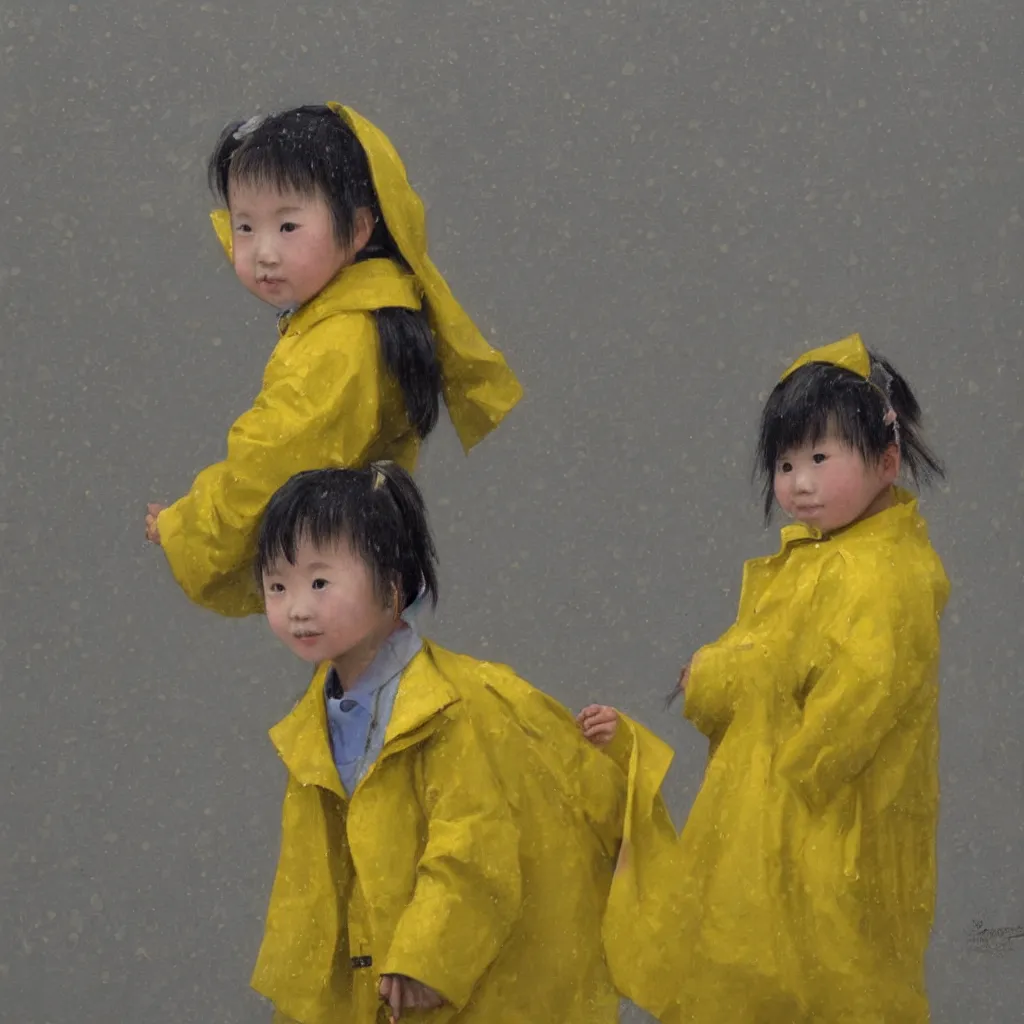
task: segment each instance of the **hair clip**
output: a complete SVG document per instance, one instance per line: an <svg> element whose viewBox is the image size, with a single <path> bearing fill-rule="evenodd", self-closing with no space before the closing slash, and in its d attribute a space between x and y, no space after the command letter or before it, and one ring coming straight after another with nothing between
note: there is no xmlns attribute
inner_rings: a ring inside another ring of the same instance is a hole
<svg viewBox="0 0 1024 1024"><path fill-rule="evenodd" d="M267 118L267 114L259 114L249 118L238 127L233 134L233 138L237 141L239 141L250 135L258 129Z"/></svg>
<svg viewBox="0 0 1024 1024"><path fill-rule="evenodd" d="M890 405L883 419L884 425L893 428L895 444L900 447L900 427L897 413L895 409Z"/></svg>

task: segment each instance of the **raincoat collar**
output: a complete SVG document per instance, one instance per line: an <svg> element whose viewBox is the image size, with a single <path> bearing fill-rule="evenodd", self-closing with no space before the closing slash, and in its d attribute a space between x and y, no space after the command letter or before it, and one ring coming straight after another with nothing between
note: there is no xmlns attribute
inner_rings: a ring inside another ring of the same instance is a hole
<svg viewBox="0 0 1024 1024"><path fill-rule="evenodd" d="M414 277L391 260L384 258L375 258L348 265L312 299L294 312L283 315L279 320L279 330L282 334L289 330L302 332L330 316L341 313L364 312L387 307L399 307L418 311L422 304L419 288Z"/></svg>
<svg viewBox="0 0 1024 1024"><path fill-rule="evenodd" d="M340 783L329 740L324 699L324 687L330 664L326 663L318 668L305 694L289 714L270 730L270 737L291 776L301 785L313 785L330 791L347 800ZM381 757L408 745L433 728L438 715L460 699L454 688L436 667L430 641L423 640L423 645L403 673L389 724Z"/></svg>
<svg viewBox="0 0 1024 1024"><path fill-rule="evenodd" d="M919 518L917 497L903 488L895 487L895 505L872 516L826 535L816 528L800 523L787 525L781 529L781 547L783 552L798 543L808 541L848 540L852 539L890 535L902 532Z"/></svg>
<svg viewBox="0 0 1024 1024"><path fill-rule="evenodd" d="M371 175L383 218L405 261L410 266L424 299L430 324L436 339L446 407L465 452L491 432L522 397L522 388L500 352L491 347L453 295L447 283L428 256L424 205L408 180L405 168L391 141L381 130L350 108L331 101L327 105L351 128L367 155ZM221 209L210 214L215 231L231 261L233 250L229 211Z"/></svg>

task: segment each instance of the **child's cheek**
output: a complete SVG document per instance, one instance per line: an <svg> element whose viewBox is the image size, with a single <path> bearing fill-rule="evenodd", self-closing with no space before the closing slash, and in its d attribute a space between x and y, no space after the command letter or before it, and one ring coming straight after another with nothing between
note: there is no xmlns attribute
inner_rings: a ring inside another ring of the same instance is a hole
<svg viewBox="0 0 1024 1024"><path fill-rule="evenodd" d="M791 512L791 503L789 499L789 489L787 488L784 480L776 477L774 484L774 491L776 500L783 511L790 515Z"/></svg>
<svg viewBox="0 0 1024 1024"><path fill-rule="evenodd" d="M280 640L287 641L290 636L280 602L275 602L273 595L265 595L266 615L269 627L275 636Z"/></svg>

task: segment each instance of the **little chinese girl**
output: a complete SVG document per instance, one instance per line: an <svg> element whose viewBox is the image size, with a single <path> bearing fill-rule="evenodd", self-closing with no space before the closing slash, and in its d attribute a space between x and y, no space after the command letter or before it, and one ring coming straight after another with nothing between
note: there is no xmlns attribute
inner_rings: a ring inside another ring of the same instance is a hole
<svg viewBox="0 0 1024 1024"><path fill-rule="evenodd" d="M674 918L665 913L648 921L652 937L678 964L675 1020L759 1024L825 1022L925 1024L929 1017L923 968L935 903L938 796L938 709L939 625L950 587L914 495L896 485L904 468L914 479L942 471L919 434L920 407L905 379L854 336L804 355L784 375L767 400L761 420L757 462L765 484L766 517L777 503L789 517L778 554L746 562L736 622L720 639L696 652L680 679L687 717L710 741L705 779L680 839L680 869L687 893ZM602 746L616 735L616 710L594 704L579 715L585 736Z"/></svg>

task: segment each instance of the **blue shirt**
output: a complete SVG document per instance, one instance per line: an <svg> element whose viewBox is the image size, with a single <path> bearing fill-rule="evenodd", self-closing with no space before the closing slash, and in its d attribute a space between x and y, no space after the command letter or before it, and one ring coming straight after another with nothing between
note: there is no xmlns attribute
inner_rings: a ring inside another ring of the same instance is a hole
<svg viewBox="0 0 1024 1024"><path fill-rule="evenodd" d="M406 625L392 634L378 652L373 661L348 691L343 691L333 667L328 673L325 683L325 699L328 728L333 757L342 784L349 797L381 753L402 673L422 647L422 641L416 629L406 620Z"/></svg>

